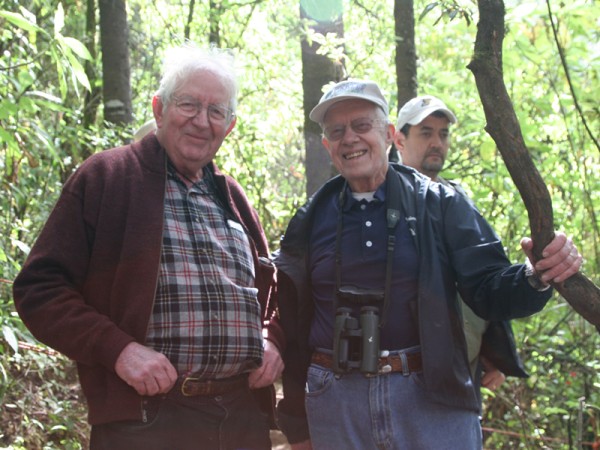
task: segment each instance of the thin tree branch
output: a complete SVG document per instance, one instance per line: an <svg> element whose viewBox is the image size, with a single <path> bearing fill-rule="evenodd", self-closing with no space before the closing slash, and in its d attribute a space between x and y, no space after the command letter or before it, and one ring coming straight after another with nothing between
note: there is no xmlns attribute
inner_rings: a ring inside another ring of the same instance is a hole
<svg viewBox="0 0 600 450"><path fill-rule="evenodd" d="M588 134L594 143L600 153L600 144L594 134L590 129L584 114L578 101L570 75L570 74L564 51L559 41L557 28L554 22L552 10L551 9L550 0L546 0L547 8L555 42L560 56L561 62L574 103L585 128Z"/></svg>

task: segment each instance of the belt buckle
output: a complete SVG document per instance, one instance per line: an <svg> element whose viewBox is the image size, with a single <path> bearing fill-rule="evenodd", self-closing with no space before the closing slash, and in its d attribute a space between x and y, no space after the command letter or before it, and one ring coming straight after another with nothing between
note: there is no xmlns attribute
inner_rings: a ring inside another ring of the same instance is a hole
<svg viewBox="0 0 600 450"><path fill-rule="evenodd" d="M195 395L197 394L191 393L187 393L186 390L186 384L189 382L198 382L200 379L197 377L186 377L183 381L180 389L183 396L190 397Z"/></svg>

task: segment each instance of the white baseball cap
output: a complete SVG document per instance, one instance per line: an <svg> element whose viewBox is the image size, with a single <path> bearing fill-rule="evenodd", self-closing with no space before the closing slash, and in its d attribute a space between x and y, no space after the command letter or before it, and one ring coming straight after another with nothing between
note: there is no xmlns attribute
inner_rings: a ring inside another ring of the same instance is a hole
<svg viewBox="0 0 600 450"><path fill-rule="evenodd" d="M389 113L389 109L388 104L379 87L375 82L355 79L349 79L336 84L327 92L322 96L318 104L312 110L309 115L310 119L322 125L325 116L330 107L338 102L351 99L361 99L366 100L375 104L383 110L387 117Z"/></svg>
<svg viewBox="0 0 600 450"><path fill-rule="evenodd" d="M457 119L453 112L445 105L443 101L436 97L429 95L424 95L412 99L403 106L399 112L396 128L398 131L407 124L412 125L416 125L422 122L429 115L436 111L443 113L448 119L453 124L457 122Z"/></svg>

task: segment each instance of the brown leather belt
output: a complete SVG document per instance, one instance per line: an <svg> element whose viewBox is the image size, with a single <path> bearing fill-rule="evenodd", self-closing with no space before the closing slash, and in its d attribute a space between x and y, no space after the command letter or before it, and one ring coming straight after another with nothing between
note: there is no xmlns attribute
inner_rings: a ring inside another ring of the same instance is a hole
<svg viewBox="0 0 600 450"><path fill-rule="evenodd" d="M183 395L184 397L203 396L216 396L225 394L237 390L248 387L248 373L229 378L205 380L194 377L187 377L179 379L170 393Z"/></svg>
<svg viewBox="0 0 600 450"><path fill-rule="evenodd" d="M385 356L380 357L378 363L378 373L380 374L400 372L406 375L414 372L418 372L422 371L422 358L420 352L404 353L401 355L397 353L381 352L384 353L390 353ZM332 355L316 351L312 354L311 362L327 369L333 369L333 359Z"/></svg>

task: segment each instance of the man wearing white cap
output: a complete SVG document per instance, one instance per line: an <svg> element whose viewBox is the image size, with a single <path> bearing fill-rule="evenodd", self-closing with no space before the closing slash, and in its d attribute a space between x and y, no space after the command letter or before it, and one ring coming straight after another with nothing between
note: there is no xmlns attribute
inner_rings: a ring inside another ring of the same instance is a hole
<svg viewBox="0 0 600 450"><path fill-rule="evenodd" d="M411 99L399 111L394 139L394 143L402 158L402 163L411 167L428 176L433 180L452 187L459 193L468 199L466 192L457 184L439 176L439 172L443 169L450 145L450 125L457 122L456 115L438 98L428 94ZM472 372L477 383L491 389L497 389L503 382L506 374L519 377L527 377L516 350L510 322L506 321L487 322L477 316L465 303L461 302L464 319L468 353ZM480 375L479 362L484 370L483 377L479 380Z"/></svg>
<svg viewBox="0 0 600 450"><path fill-rule="evenodd" d="M582 259L571 241L561 232L545 249L547 257L536 262L531 272L525 264L510 265L501 243L486 222L462 196L405 166L388 164L387 151L394 137L394 127L388 120L388 104L375 82L349 79L332 86L309 115L322 126L324 136L322 141L340 175L327 182L291 219L276 257L280 316L287 343L284 353L283 398L278 405L278 422L294 449L362 449L385 448L428 449L434 448L475 449L483 445L478 417L479 403L471 377L456 294L457 285L465 301L482 317L498 320L528 316L542 309L552 294L545 282L560 282L578 272ZM531 257L531 240L523 240L523 250Z"/></svg>
<svg viewBox="0 0 600 450"><path fill-rule="evenodd" d="M439 99L429 95L414 98L405 104L399 111L394 142L402 158L402 163L411 167L437 181L437 177L444 165L449 146L449 125L457 122L456 115ZM411 134L407 131L414 126L416 130Z"/></svg>

